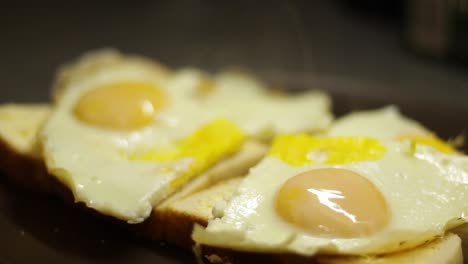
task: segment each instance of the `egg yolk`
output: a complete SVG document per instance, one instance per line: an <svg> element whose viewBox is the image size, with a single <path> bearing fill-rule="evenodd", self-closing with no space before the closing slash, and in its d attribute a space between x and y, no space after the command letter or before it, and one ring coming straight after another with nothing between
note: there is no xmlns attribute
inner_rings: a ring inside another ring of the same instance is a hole
<svg viewBox="0 0 468 264"><path fill-rule="evenodd" d="M277 194L275 206L278 214L287 222L313 235L340 238L354 238L372 235L385 227L390 219L390 211L384 197L374 184L364 177L350 170L330 168L312 170L296 175L285 182Z"/></svg>
<svg viewBox="0 0 468 264"><path fill-rule="evenodd" d="M106 84L91 90L82 96L74 107L74 113L77 118L83 122L92 125L108 129L119 130L132 130L144 127L151 123L156 113L163 108L167 101L166 96L162 90L153 83L128 81Z"/></svg>
<svg viewBox="0 0 468 264"><path fill-rule="evenodd" d="M342 164L363 161L380 159L386 153L386 147L376 139L365 137L316 137L306 134L286 134L276 136L268 154L277 158L293 166L301 166L307 164L319 163L332 164Z"/></svg>

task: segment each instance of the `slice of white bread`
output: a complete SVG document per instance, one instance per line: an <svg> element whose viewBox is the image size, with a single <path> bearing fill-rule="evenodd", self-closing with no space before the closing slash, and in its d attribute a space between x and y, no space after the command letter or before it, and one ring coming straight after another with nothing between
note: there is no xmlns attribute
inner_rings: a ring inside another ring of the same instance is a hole
<svg viewBox="0 0 468 264"><path fill-rule="evenodd" d="M47 117L50 107L46 105L18 105L10 104L0 106L0 170L4 172L8 179L31 190L42 193L58 195L69 202L73 202L73 195L52 176L48 174L40 153L37 148L37 134L42 123ZM240 151L228 157L189 182L181 189L164 202L154 208L150 217L143 223L130 227L135 231L152 240L167 240L164 236L173 237L164 227L173 223L167 223L166 211L169 205L175 201L223 180L247 173L248 169L262 158L266 150L266 146L258 142L249 141L243 145ZM190 240L190 233L187 233L183 244L187 245Z"/></svg>

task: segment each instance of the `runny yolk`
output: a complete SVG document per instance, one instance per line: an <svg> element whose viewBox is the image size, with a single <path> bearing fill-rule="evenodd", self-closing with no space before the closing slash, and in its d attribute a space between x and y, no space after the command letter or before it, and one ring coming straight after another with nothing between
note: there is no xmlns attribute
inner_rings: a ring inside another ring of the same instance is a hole
<svg viewBox="0 0 468 264"><path fill-rule="evenodd" d="M331 168L311 170L297 175L286 181L277 194L275 204L277 213L287 222L313 235L341 238L354 238L368 236L379 231L387 225L390 219L390 211L384 197L374 184L362 176L349 170Z"/></svg>
<svg viewBox="0 0 468 264"><path fill-rule="evenodd" d="M146 126L153 120L155 115L166 103L166 97L162 90L154 84L144 82L126 81L107 84L91 90L82 96L74 107L74 112L76 117L87 124L109 129L120 130L132 130L141 128Z"/></svg>

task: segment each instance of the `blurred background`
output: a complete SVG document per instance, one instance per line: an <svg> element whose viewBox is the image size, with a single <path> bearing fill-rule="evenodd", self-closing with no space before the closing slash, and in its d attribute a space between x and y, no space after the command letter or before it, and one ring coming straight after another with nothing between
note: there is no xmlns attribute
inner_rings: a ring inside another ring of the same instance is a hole
<svg viewBox="0 0 468 264"><path fill-rule="evenodd" d="M307 84L313 86L336 81L334 88L352 94L398 95L416 101L420 100L441 102L467 109L468 87L468 0L400 0L390 1L352 0L292 1L283 0L261 1L185 0L165 1L149 1L48 1L3 3L0 12L0 53L1 102L13 101L32 102L49 100L48 92L55 70L64 63L74 59L85 51L107 47L113 47L125 52L140 54L151 57L171 66L196 66L211 71L231 66L237 66L267 76L286 76L291 79L306 78L318 81Z"/></svg>

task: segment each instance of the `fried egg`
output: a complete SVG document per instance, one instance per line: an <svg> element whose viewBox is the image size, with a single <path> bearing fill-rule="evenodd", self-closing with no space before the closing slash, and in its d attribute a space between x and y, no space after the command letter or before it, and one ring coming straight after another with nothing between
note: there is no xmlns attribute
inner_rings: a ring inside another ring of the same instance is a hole
<svg viewBox="0 0 468 264"><path fill-rule="evenodd" d="M201 244L244 251L286 253L292 253L310 256L317 254L375 255L409 249L443 235L445 231L468 221L468 157L457 153L445 154L432 146L421 143L413 144L396 140L385 140L364 136L338 136L315 137L304 134L289 134L276 137L267 157L253 168L224 208L213 214L221 216L210 221L206 229L196 227L193 234L194 241Z"/></svg>
<svg viewBox="0 0 468 264"><path fill-rule="evenodd" d="M148 217L153 207L194 177L229 155L237 151L246 140L253 140L266 132L274 134L298 130L322 130L329 125L331 118L328 95L317 92L309 92L300 97L277 98L269 95L260 83L249 78L234 75L213 77L196 70L180 70L162 77L152 65L138 60L123 59L113 65L107 59L105 65L88 66L86 74L80 73L78 78L73 78L73 72L68 74L68 80L59 97L52 113L41 132L41 140L48 170L73 192L76 201L85 203L88 207L131 223L138 223ZM271 115L275 111L282 112L276 117Z"/></svg>

